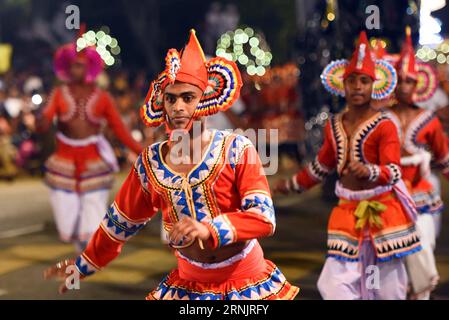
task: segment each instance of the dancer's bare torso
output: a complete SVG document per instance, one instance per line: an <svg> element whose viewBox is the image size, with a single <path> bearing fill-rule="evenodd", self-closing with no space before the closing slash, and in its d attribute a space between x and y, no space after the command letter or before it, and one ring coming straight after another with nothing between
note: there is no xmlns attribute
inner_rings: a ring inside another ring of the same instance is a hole
<svg viewBox="0 0 449 320"><path fill-rule="evenodd" d="M70 121L66 122L58 121L58 130L68 137L74 139L83 139L93 135L97 135L100 131L100 127L93 124L83 117L79 116L82 114L80 112L76 112L74 116ZM86 85L68 85L71 94L75 101L77 108L84 106L84 108L88 100L91 96L95 89L95 85L84 84Z"/></svg>
<svg viewBox="0 0 449 320"><path fill-rule="evenodd" d="M377 187L378 183L368 181L367 179L361 179L357 177L347 168L349 163L348 162L343 170L343 172L339 180L342 185L346 188L352 190L360 190L371 189ZM350 140L359 125L378 112L374 110L369 110L364 116L353 117L347 113L343 116L343 123L344 129L349 140ZM349 149L345 151L349 154ZM352 119L357 119L355 121Z"/></svg>

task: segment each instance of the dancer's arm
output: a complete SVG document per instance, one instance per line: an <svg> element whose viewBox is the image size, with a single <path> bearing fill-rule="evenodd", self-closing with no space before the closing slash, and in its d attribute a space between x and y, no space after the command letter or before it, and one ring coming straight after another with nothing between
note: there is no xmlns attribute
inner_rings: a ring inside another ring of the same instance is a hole
<svg viewBox="0 0 449 320"><path fill-rule="evenodd" d="M309 189L323 181L329 173L335 169L337 157L334 150L330 123L329 120L324 129L324 140L320 150L314 160L305 165L300 171L287 180L281 180L277 183L276 190L283 193L287 193L291 191L295 191L299 193Z"/></svg>
<svg viewBox="0 0 449 320"><path fill-rule="evenodd" d="M402 175L400 167L400 152L401 148L396 126L391 120L387 120L380 124L379 125L379 130L376 130L376 134L378 135L377 142L379 146L379 164L369 164L367 165L370 170L371 174L368 181L374 182L380 185L393 185L401 179Z"/></svg>
<svg viewBox="0 0 449 320"><path fill-rule="evenodd" d="M156 213L159 201L156 194L152 190L146 179L145 173L142 167L141 155L140 155L135 164L115 198L114 202L109 209L99 227L89 242L85 251L78 257L74 260L69 259L59 263L45 271L43 276L47 279L58 276L66 279L72 275L66 272L67 267L75 265L77 271L81 279L93 274L105 266L118 256L125 242L138 232ZM67 291L66 281L64 281L59 288L59 292L63 293Z"/></svg>
<svg viewBox="0 0 449 320"><path fill-rule="evenodd" d="M51 125L54 118L57 113L57 111L60 99L60 88L54 88L49 97L48 101L46 105L42 111L37 117L37 132L44 132L48 130Z"/></svg>
<svg viewBox="0 0 449 320"><path fill-rule="evenodd" d="M87 276L92 274L105 266L118 256L125 242L137 233L154 216L157 211L157 199L149 184L146 181L145 173L142 166L141 156L140 155L131 171L117 194L114 202L109 209L96 232L93 236L88 244L86 249L76 260L76 266L82 275Z"/></svg>
<svg viewBox="0 0 449 320"><path fill-rule="evenodd" d="M109 126L120 141L131 150L138 155L142 150L142 146L136 141L132 137L129 131L121 119L120 115L117 110L116 106L112 97L105 92L102 98L104 101L104 114Z"/></svg>
<svg viewBox="0 0 449 320"><path fill-rule="evenodd" d="M426 136L428 145L429 145L433 154L437 168L440 169L447 179L449 179L449 153L448 138L443 129L443 127L439 119L436 117L428 124L432 128Z"/></svg>

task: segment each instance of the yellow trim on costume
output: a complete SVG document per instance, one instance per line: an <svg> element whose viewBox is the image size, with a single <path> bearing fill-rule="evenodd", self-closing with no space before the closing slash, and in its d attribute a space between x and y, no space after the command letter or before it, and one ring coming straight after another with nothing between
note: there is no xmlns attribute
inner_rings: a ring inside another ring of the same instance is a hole
<svg viewBox="0 0 449 320"><path fill-rule="evenodd" d="M282 300L293 300L301 290L300 288L292 285L288 292L285 295Z"/></svg>
<svg viewBox="0 0 449 320"><path fill-rule="evenodd" d="M341 235L353 240L354 242L358 242L359 240L359 238L355 237L352 235L346 232L339 230L335 230L329 229L328 232L332 234Z"/></svg>
<svg viewBox="0 0 449 320"><path fill-rule="evenodd" d="M119 214L131 223L134 224L140 224L148 221L148 219L144 218L140 220L135 220L128 217L119 207L116 201L115 202L114 200L113 205L117 210Z"/></svg>
<svg viewBox="0 0 449 320"><path fill-rule="evenodd" d="M105 234L113 241L120 244L124 244L126 242L118 239L117 239L111 235L109 231L106 228L105 230L106 226L105 228L101 222L100 227Z"/></svg>
<svg viewBox="0 0 449 320"><path fill-rule="evenodd" d="M204 161L206 157L210 152L210 148L216 137L216 134L217 130L213 129L211 133L212 137L206 149L206 151L202 156L201 161L199 162L190 170L189 171L186 176L189 177ZM167 170L174 174L175 175L183 177L185 175L170 168L168 164L166 163L162 153L162 146L168 142L167 140L160 143L158 150L161 161Z"/></svg>
<svg viewBox="0 0 449 320"><path fill-rule="evenodd" d="M382 230L381 231L377 233L372 235L374 238L388 234L409 229L412 227L416 226L415 225L414 223L410 223L404 226L405 225L403 225L386 229Z"/></svg>
<svg viewBox="0 0 449 320"><path fill-rule="evenodd" d="M222 291L216 291L210 290L198 291L188 287L180 285L169 284L166 280L165 283L168 287L172 288L181 289L191 293L201 294L205 294L207 293L219 295L223 293Z"/></svg>
<svg viewBox="0 0 449 320"><path fill-rule="evenodd" d="M173 219L171 220L177 222L179 221L179 217L177 213L177 212L172 196L171 192L167 190L166 193L168 200L168 201L171 205L171 209L173 210L168 209L168 215Z"/></svg>
<svg viewBox="0 0 449 320"><path fill-rule="evenodd" d="M149 156L149 151L148 149L146 153L145 151L145 160L147 161L143 161L146 171L147 172L151 173L148 177L161 189L164 191L170 190L173 191L179 191L182 189L180 188L176 188L164 185L157 177L153 169L152 168ZM159 194L163 192L158 192Z"/></svg>
<svg viewBox="0 0 449 320"><path fill-rule="evenodd" d="M101 270L101 268L94 263L92 261L85 253L83 253L81 254L84 259L88 262L95 268L98 270Z"/></svg>
<svg viewBox="0 0 449 320"><path fill-rule="evenodd" d="M207 209L208 210L211 217L213 217L213 215L212 213L210 200L208 198L208 191L206 189L206 184L202 184L199 186L198 187L202 189L202 191L205 201Z"/></svg>
<svg viewBox="0 0 449 320"><path fill-rule="evenodd" d="M236 160L235 167L236 165L236 168L239 163L241 159L242 158L245 151L253 145L251 144L245 144L240 151L241 152L237 155Z"/></svg>
<svg viewBox="0 0 449 320"><path fill-rule="evenodd" d="M226 141L226 137L225 137L222 142L219 153L218 154L216 160L213 164L209 171L208 175L203 179L200 181L192 185L192 187L196 187L204 183L209 180L209 178L213 176L216 172L216 170L219 165L224 163L219 161L223 158L225 149Z"/></svg>
<svg viewBox="0 0 449 320"><path fill-rule="evenodd" d="M220 215L220 217L222 217L229 226L233 234L233 242L237 241L237 234L236 230L234 226L228 218L227 215Z"/></svg>
<svg viewBox="0 0 449 320"><path fill-rule="evenodd" d="M254 286L259 285L271 279L274 275L276 271L276 267L273 267L273 269L270 273L269 275L268 275L264 278L258 281L251 283L250 283L243 287L236 291L240 292L245 290L249 288ZM282 282L285 283L286 281Z"/></svg>
<svg viewBox="0 0 449 320"><path fill-rule="evenodd" d="M271 197L271 194L265 190L257 189L253 190L251 190L244 193L243 196L244 197L248 196L246 195L255 194L264 194L268 196L269 197Z"/></svg>

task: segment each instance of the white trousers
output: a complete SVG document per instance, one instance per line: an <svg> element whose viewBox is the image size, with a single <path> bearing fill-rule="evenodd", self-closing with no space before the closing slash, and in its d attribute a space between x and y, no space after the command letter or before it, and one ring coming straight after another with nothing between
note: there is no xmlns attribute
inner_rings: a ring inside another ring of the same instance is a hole
<svg viewBox="0 0 449 320"><path fill-rule="evenodd" d="M50 199L57 228L61 240L65 242L72 242L76 241L87 242L98 228L101 221L106 213L109 197L109 190L100 190L81 194L57 190L50 190Z"/></svg>
<svg viewBox="0 0 449 320"><path fill-rule="evenodd" d="M373 246L368 239L362 243L360 251L360 260L356 262L341 261L333 257L327 257L318 282L318 289L323 299L328 300L405 300L406 298L408 281L407 274L403 259L395 259L385 262L377 262Z"/></svg>
<svg viewBox="0 0 449 320"><path fill-rule="evenodd" d="M436 233L434 219L434 215L428 214L420 214L416 222L416 228L419 233L421 242L422 250L415 255L412 259L406 259L407 266L412 292L411 298L419 300L429 300L431 292L438 283L439 277L434 252L436 241Z"/></svg>

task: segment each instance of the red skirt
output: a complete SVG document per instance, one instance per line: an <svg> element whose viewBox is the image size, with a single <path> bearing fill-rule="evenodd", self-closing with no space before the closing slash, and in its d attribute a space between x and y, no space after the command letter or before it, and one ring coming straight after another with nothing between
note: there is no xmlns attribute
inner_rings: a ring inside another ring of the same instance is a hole
<svg viewBox="0 0 449 320"><path fill-rule="evenodd" d="M262 250L258 242L248 255L242 259L224 267L209 269L194 265L183 258L178 256L178 268L174 270L167 276L162 281L155 290L149 293L146 300L293 300L299 291L299 288L290 284L285 277L272 261L264 259Z"/></svg>
<svg viewBox="0 0 449 320"><path fill-rule="evenodd" d="M376 250L377 259L380 263L395 258L400 258L415 252L421 250L421 244L414 223L406 213L401 203L393 191L388 191L375 194L360 201L344 199L342 196L338 205L333 209L329 219L328 228L328 255L344 261L359 261L359 250L364 238L369 235ZM381 226L367 222L363 228L357 228L358 219L355 214L357 209L362 201L375 202L380 203L385 206L385 210L376 214L381 222ZM360 194L367 191L353 191L347 190L346 193L356 194Z"/></svg>
<svg viewBox="0 0 449 320"><path fill-rule="evenodd" d="M109 164L100 156L97 145L93 143L81 146L73 146L57 139L57 147L56 152L49 157L45 164L45 181L48 186L53 189L82 193L96 190L109 189L112 187L114 178L113 174L113 170Z"/></svg>
<svg viewBox="0 0 449 320"><path fill-rule="evenodd" d="M439 194L433 187L431 183L424 179L420 179L419 182L412 186L406 180L406 184L409 189L413 199L416 205L418 212L422 214L438 214L442 212L444 207L441 198Z"/></svg>

